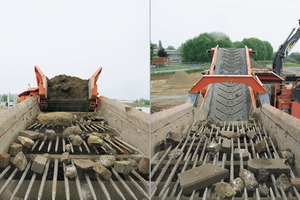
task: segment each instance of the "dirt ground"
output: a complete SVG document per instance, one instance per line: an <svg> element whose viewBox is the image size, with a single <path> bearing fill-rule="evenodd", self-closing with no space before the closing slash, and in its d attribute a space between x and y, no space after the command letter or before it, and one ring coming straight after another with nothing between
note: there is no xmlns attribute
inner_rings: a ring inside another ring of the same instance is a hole
<svg viewBox="0 0 300 200"><path fill-rule="evenodd" d="M202 75L202 72L198 72L190 74L188 74L182 71L179 71L174 74L170 75L163 75L151 77L151 113L159 112L160 111L185 103L186 97L189 91L195 83L199 80Z"/></svg>
<svg viewBox="0 0 300 200"><path fill-rule="evenodd" d="M159 112L160 111L185 103L188 92L192 87L202 76L202 72L199 72L188 74L182 71L179 71L174 74L151 76L151 113ZM252 68L257 68L262 69L266 67L257 64L255 61L251 60L251 64ZM202 101L202 97L200 94L199 105Z"/></svg>
<svg viewBox="0 0 300 200"><path fill-rule="evenodd" d="M0 107L0 112L3 112L7 110L9 108L5 107Z"/></svg>

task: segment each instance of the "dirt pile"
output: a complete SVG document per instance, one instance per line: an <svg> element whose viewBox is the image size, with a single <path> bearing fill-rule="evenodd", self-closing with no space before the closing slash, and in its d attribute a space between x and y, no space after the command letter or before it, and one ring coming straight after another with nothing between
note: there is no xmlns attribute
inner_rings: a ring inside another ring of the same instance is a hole
<svg viewBox="0 0 300 200"><path fill-rule="evenodd" d="M185 72L183 71L177 71L174 75L167 79L166 84L170 85L179 86L185 86L187 84L191 84L191 85L195 83L196 83L197 79L191 76Z"/></svg>
<svg viewBox="0 0 300 200"><path fill-rule="evenodd" d="M59 125L64 126L71 126L72 124L73 119L73 115L71 113L63 112L52 112L50 113L41 113L37 116L37 120L42 124L44 125L55 126Z"/></svg>
<svg viewBox="0 0 300 200"><path fill-rule="evenodd" d="M77 77L75 77L64 75L58 75L48 81L48 98L49 100L60 101L83 101L88 100L88 80L84 80Z"/></svg>
<svg viewBox="0 0 300 200"><path fill-rule="evenodd" d="M251 68L261 69L265 69L266 67L263 66L258 64L258 63L251 59L250 60Z"/></svg>

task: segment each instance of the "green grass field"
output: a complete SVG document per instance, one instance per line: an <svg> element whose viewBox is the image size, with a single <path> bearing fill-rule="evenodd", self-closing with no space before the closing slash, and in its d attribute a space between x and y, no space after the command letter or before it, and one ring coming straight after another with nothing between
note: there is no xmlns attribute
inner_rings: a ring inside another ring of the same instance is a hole
<svg viewBox="0 0 300 200"><path fill-rule="evenodd" d="M195 69L182 70L185 71L187 73L192 73L201 72L210 68L206 67L203 67L205 68ZM172 71L168 72L165 72L151 73L151 76L160 76L172 74L175 74L176 71Z"/></svg>
<svg viewBox="0 0 300 200"><path fill-rule="evenodd" d="M209 67L210 65L210 63L204 63L198 64L200 63L193 65L195 64L189 64L175 63L171 63L170 66L160 67L151 67L151 72L156 72L170 70L187 69L194 69L195 67L199 68L200 67Z"/></svg>
<svg viewBox="0 0 300 200"><path fill-rule="evenodd" d="M263 60L261 61L254 61L256 62L260 65L272 65L273 61L274 60ZM293 63L289 62L287 63L283 63L283 66L286 67L300 67L300 63Z"/></svg>

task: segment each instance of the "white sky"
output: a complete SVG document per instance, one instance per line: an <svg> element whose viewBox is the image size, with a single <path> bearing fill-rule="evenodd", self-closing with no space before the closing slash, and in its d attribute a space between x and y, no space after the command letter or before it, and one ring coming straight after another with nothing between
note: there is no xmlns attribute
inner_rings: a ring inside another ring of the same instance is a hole
<svg viewBox="0 0 300 200"><path fill-rule="evenodd" d="M7 93L20 93L28 88L28 82L32 87L36 87L36 81L34 71L34 65L38 65L47 77L51 78L57 75L64 74L75 76L88 80L100 65L104 68L98 80L98 92L110 98L123 99L138 99L142 97L149 99L150 91L149 47L150 40L149 31L149 0L143 0L83 1L59 0L43 1L39 0L23 1L0 1L0 94Z"/></svg>
<svg viewBox="0 0 300 200"><path fill-rule="evenodd" d="M264 40L269 41L273 47L275 52L279 46L284 41L292 29L297 25L300 18L300 0L291 0L287 1L279 0L215 0L211 1L207 0L152 0L151 7L151 41L158 44L158 41L161 40L164 47L172 44L176 49L184 42L189 39L199 35L201 33L218 31L223 32L230 37L232 41L240 41L244 38L255 37ZM291 52L300 51L300 40Z"/></svg>

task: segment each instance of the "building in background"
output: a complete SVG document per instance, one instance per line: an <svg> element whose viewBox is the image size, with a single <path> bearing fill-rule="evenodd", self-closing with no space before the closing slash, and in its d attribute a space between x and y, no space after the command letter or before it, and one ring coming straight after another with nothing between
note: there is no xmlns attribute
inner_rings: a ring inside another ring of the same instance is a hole
<svg viewBox="0 0 300 200"><path fill-rule="evenodd" d="M181 62L181 54L179 50L169 50L165 49L166 53L167 52L169 59L170 62ZM157 56L158 49L154 49L154 54L156 58Z"/></svg>

